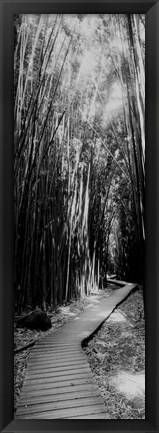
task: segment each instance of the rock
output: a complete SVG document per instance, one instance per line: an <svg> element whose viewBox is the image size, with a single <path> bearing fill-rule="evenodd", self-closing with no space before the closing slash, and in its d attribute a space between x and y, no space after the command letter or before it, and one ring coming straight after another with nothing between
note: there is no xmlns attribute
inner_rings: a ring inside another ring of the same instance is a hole
<svg viewBox="0 0 159 433"><path fill-rule="evenodd" d="M33 329L45 331L52 327L51 321L47 314L39 309L36 309L32 311L32 312L21 318L17 321L17 327L19 328L23 328L25 327L29 329Z"/></svg>

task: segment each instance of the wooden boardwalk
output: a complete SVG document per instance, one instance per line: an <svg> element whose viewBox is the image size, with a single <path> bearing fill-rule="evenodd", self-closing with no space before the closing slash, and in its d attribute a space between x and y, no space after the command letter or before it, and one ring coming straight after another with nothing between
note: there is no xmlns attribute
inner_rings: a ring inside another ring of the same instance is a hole
<svg viewBox="0 0 159 433"><path fill-rule="evenodd" d="M25 378L15 419L53 419L57 418L72 419L92 419L97 418L108 419L109 417L107 410L81 346L82 341L90 336L111 313L114 309L136 286L135 284L129 284L122 281L121 285L125 284L125 286L117 290L109 297L99 301L92 307L85 310L81 315L59 329L37 342L32 350L30 355ZM118 284L115 279L109 281Z"/></svg>

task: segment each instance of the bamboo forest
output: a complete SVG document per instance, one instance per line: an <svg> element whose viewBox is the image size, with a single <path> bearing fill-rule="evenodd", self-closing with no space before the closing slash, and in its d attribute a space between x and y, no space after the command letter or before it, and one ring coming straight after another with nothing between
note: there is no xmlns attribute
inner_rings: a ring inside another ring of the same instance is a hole
<svg viewBox="0 0 159 433"><path fill-rule="evenodd" d="M19 311L28 304L38 304L46 308L46 303L53 305L68 300L79 293L88 295L94 285L105 287L108 271L130 281L143 280L144 222L144 168L145 148L144 123L144 17L139 15L120 15L86 16L25 15L16 17L15 58L15 242L15 297Z"/></svg>
<svg viewBox="0 0 159 433"><path fill-rule="evenodd" d="M96 309L101 308L101 321L108 316L109 297L114 300L111 311L138 286L138 290L130 295L117 312L129 324L129 313L134 327L138 316L144 329L144 289L145 207L145 15L139 14L41 14L23 14L14 16L14 283L15 317L17 328L15 342L15 353L22 350L21 346L23 321L28 313L39 311L51 318L52 327L64 326L64 333L69 321L72 325L70 339L75 335L77 322L73 318L79 313L85 314L85 335L81 319L77 333L80 343L90 330L88 320L90 315L95 330L99 324L91 306L96 304ZM94 389L98 404L92 413L93 402L84 405L80 399L78 410L74 412L71 406L48 409L43 417L95 417L106 417L100 398ZM104 351L99 359L99 354L106 343L111 350L111 342L120 339L118 324L108 319L104 326L109 326L97 339L107 338L107 343L90 342L90 346L84 347L89 363L93 362L91 352L96 348L97 361L95 371L99 388L103 389L99 381L98 367ZM143 399L141 405L138 400L137 406L111 406L108 411L111 418L144 418ZM130 339L134 351L141 350L140 363L138 353L134 355L139 373L143 373L144 365L141 361L144 357L144 334L135 347L135 336ZM35 416L34 410L16 413L25 418ZM35 398L37 419L42 415ZM33 346L31 334L23 342ZM26 398L24 383L21 407ZM112 356L119 354L122 346L122 341L120 346ZM21 384L17 383L17 392L19 398ZM55 338L52 330L47 339ZM79 385L76 377L74 393ZM109 397L102 396L109 403ZM59 345L63 343L59 335ZM51 343L48 339L44 345Z"/></svg>

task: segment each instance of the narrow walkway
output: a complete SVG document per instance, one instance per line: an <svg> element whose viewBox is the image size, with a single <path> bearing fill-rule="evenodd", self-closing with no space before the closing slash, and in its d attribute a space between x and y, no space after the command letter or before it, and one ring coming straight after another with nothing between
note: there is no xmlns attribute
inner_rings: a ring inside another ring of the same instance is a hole
<svg viewBox="0 0 159 433"><path fill-rule="evenodd" d="M108 281L110 282L124 286L116 291L110 296L103 300L97 301L96 305L85 310L81 315L48 336L40 340L35 345L31 352L18 408L15 417L17 419L53 419L57 418L78 419L100 418L105 419L109 418L106 408L81 346L82 341L90 336L111 313L114 309L137 285L117 281L113 279Z"/></svg>

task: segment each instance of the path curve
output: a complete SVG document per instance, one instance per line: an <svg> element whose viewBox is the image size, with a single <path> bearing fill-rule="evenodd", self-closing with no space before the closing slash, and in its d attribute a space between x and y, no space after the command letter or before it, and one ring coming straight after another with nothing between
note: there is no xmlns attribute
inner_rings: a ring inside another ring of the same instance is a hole
<svg viewBox="0 0 159 433"><path fill-rule="evenodd" d="M100 393L88 363L87 358L81 346L83 340L88 339L109 316L119 303L123 301L137 285L109 279L108 281L124 287L120 288L107 298L101 300L97 300L93 307L87 307L81 315L54 332L38 341L35 345L30 354L27 369L15 419L53 419L57 418L72 419L91 419L96 418L109 419L105 404Z"/></svg>

